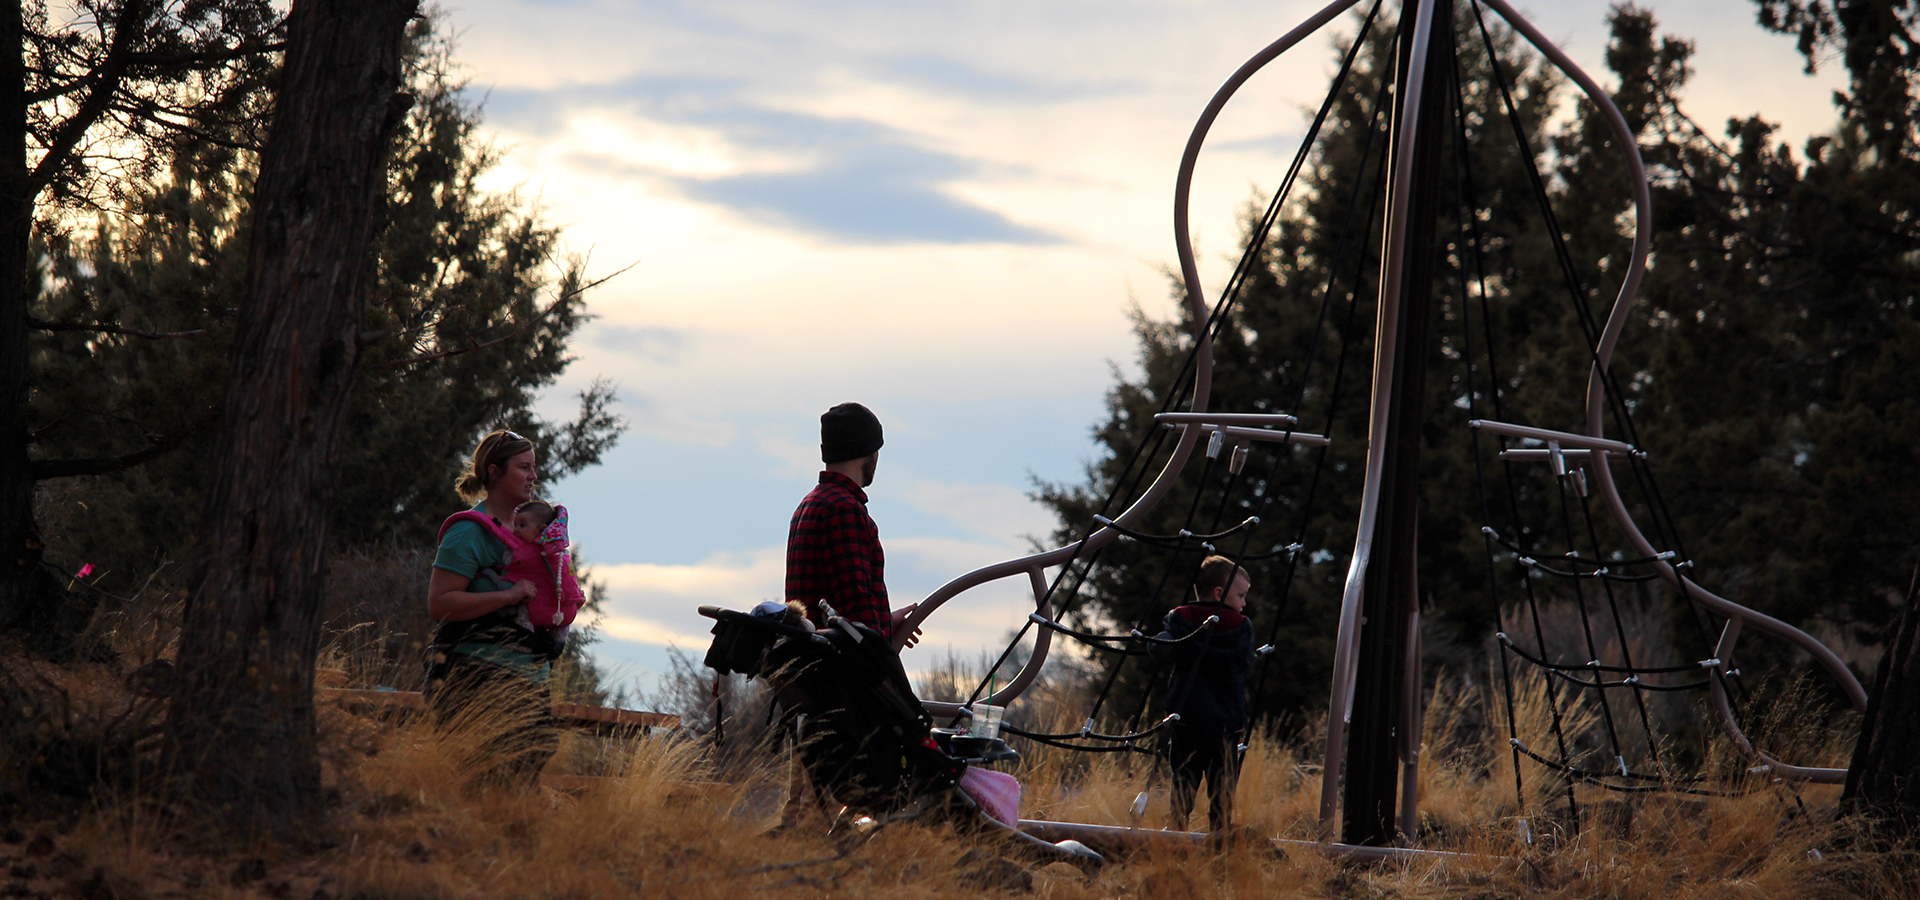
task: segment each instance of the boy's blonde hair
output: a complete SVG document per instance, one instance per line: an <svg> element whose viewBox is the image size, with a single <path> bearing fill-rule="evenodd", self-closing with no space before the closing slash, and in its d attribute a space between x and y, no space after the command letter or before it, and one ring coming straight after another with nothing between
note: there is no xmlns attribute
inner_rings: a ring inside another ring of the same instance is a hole
<svg viewBox="0 0 1920 900"><path fill-rule="evenodd" d="M1214 589L1229 589L1236 575L1246 575L1246 570L1229 558L1219 555L1210 555L1202 561L1194 583L1194 592L1198 600L1207 601Z"/></svg>

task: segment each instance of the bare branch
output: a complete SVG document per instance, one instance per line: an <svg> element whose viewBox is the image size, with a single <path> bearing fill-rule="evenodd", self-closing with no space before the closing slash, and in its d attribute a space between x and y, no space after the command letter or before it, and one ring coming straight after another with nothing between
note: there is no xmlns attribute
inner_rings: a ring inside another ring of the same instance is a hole
<svg viewBox="0 0 1920 900"><path fill-rule="evenodd" d="M134 53L128 55L126 62L131 66L164 67L230 61L265 53L284 51L285 43L281 41L257 45L241 45L236 47L210 51L170 54Z"/></svg>
<svg viewBox="0 0 1920 900"><path fill-rule="evenodd" d="M86 332L121 335L153 339L174 339L201 336L207 333L206 329L199 329L176 332L151 332L100 323L63 323L49 322L28 316L28 326L39 330L53 332Z"/></svg>
<svg viewBox="0 0 1920 900"><path fill-rule="evenodd" d="M57 478L104 474L120 471L157 459L179 446L193 431L169 436L149 436L149 447L118 456L74 459L31 460L28 465L30 477L36 481Z"/></svg>
<svg viewBox="0 0 1920 900"><path fill-rule="evenodd" d="M585 292L601 285L638 265L637 261L604 277L564 292L548 307L510 332L497 338L450 350L385 362L375 367L382 369L433 361L474 352L503 344L518 338L573 298Z"/></svg>
<svg viewBox="0 0 1920 900"><path fill-rule="evenodd" d="M29 176L27 188L29 196L36 196L52 182L55 173L69 158L73 148L101 115L107 111L123 76L127 58L132 52L132 43L146 17L147 3L140 0L129 0L121 9L117 17L111 47L106 57L90 76L95 80L86 98L75 112L62 124L46 147L45 154Z"/></svg>
<svg viewBox="0 0 1920 900"><path fill-rule="evenodd" d="M257 145L240 142L216 136L187 124L168 120L158 113L164 112L157 104L145 103L148 109L142 109L122 103L115 103L113 110L136 117L164 128L214 145L236 150L259 150Z"/></svg>

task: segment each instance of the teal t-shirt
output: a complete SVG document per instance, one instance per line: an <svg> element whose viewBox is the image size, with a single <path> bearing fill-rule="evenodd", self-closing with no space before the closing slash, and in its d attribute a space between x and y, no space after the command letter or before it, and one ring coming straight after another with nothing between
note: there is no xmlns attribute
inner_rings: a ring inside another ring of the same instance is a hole
<svg viewBox="0 0 1920 900"><path fill-rule="evenodd" d="M433 565L437 568L446 570L473 580L467 590L477 593L485 593L508 589L512 585L494 577L492 573L483 573L482 569L502 569L512 562L512 550L477 522L461 521L448 528L439 545ZM485 513L484 500L472 509Z"/></svg>

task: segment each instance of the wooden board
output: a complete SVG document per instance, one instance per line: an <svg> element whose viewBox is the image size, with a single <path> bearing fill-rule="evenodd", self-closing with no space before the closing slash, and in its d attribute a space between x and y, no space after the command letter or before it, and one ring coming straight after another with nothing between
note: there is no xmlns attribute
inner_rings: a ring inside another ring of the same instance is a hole
<svg viewBox="0 0 1920 900"><path fill-rule="evenodd" d="M323 688L316 691L316 700L323 703L337 703L348 706L390 708L413 710L425 710L425 702L423 693L411 691L388 691L336 688Z"/></svg>
<svg viewBox="0 0 1920 900"><path fill-rule="evenodd" d="M552 715L560 726L599 733L619 733L654 727L678 728L681 717L671 714L563 703L552 706ZM424 710L426 706L423 693L415 691L387 691L339 688L322 688L316 691L316 699L323 703L337 703L348 707Z"/></svg>
<svg viewBox="0 0 1920 900"><path fill-rule="evenodd" d="M574 704L555 703L552 710L553 716L565 725L593 728L597 730L598 726L612 726L618 728L662 727L677 728L680 724L680 717L676 715Z"/></svg>

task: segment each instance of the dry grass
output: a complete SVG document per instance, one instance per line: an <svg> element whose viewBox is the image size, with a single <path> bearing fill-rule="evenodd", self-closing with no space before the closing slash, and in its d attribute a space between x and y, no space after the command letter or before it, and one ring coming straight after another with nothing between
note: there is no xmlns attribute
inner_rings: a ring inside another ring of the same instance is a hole
<svg viewBox="0 0 1920 900"><path fill-rule="evenodd" d="M984 857L1012 855L1011 848L936 824L900 821L868 834L764 833L779 816L785 755L769 750L723 758L685 732L629 741L569 736L548 771L621 776L582 792L473 789L462 768L485 733L439 734L421 722L381 721L327 708L321 718L333 807L324 829L305 840L263 838L243 847L210 845L153 810L135 791L99 795L78 814L36 817L0 808L0 896L283 898L343 900L649 897L862 896L951 898L1030 891L1046 898L1352 897L1357 898L1787 898L1920 896L1911 856L1881 849L1832 817L1836 790L1752 782L1731 797L1617 796L1578 787L1579 833L1565 813L1565 785L1527 768L1525 803L1516 798L1502 702L1468 680L1442 678L1432 696L1421 779L1424 847L1466 853L1466 857L1362 866L1295 848L1283 854L1248 842L1227 849L1165 845L1118 856L1096 876L1024 859L1008 881L980 882ZM1026 785L1023 816L1104 824L1157 826L1165 815L1165 790L1148 757L1123 753L1089 757L1046 748L1027 748L1024 759L1009 769ZM1312 839L1320 785L1317 747L1267 738L1254 742L1239 789L1238 819L1259 834ZM1514 715L1524 740L1546 741L1545 685L1521 680ZM1844 758L1847 735L1799 733L1780 726L1773 731L1807 759ZM69 673L66 686L81 706L125 704L124 694ZM1030 711L1033 727L1072 731L1077 706L1063 701ZM1572 732L1596 710L1562 706L1562 727ZM1138 823L1128 809L1139 791L1153 791L1153 805ZM692 792L683 785L726 776L729 787ZM1792 700L1775 717L1790 723ZM1522 818L1535 841L1520 839Z"/></svg>

